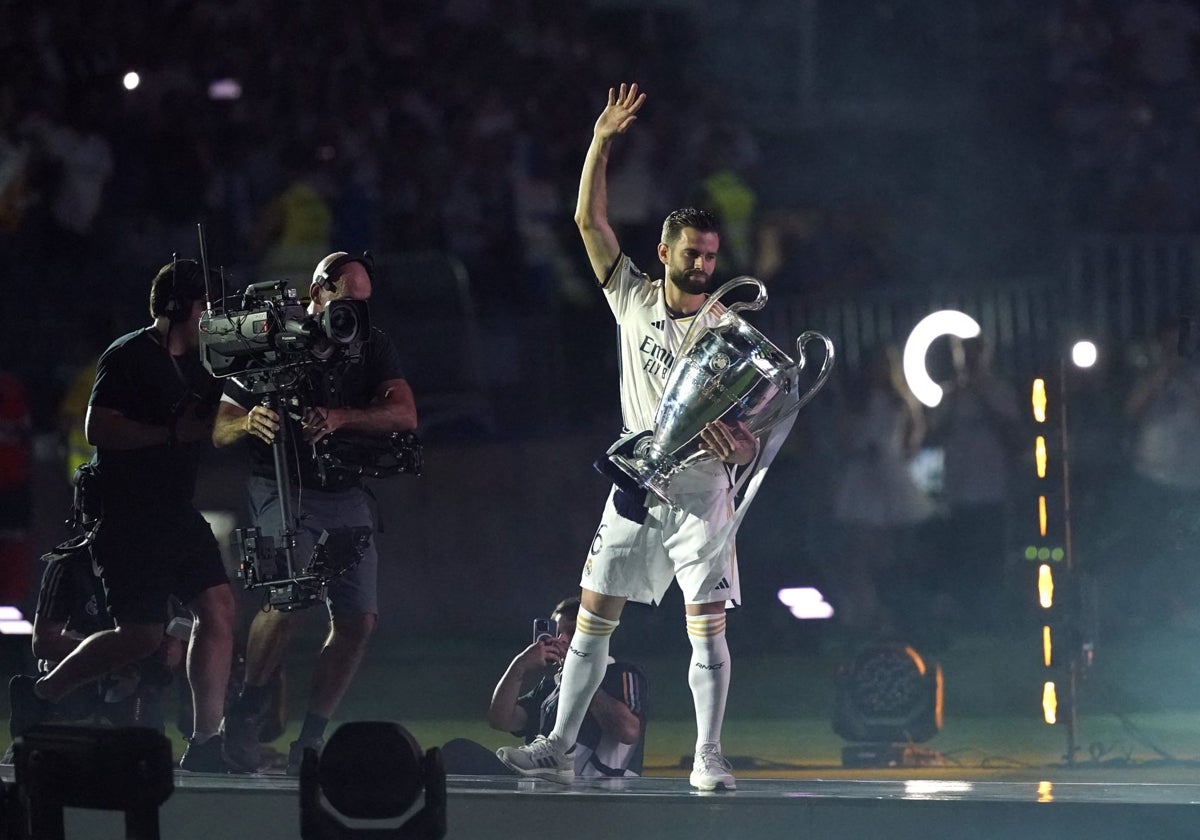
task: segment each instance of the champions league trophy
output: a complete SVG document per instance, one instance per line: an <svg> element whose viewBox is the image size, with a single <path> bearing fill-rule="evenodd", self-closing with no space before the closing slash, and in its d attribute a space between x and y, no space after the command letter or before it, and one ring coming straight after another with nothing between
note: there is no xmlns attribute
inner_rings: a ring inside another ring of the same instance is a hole
<svg viewBox="0 0 1200 840"><path fill-rule="evenodd" d="M707 299L695 316L671 368L655 415L655 429L620 439L609 451L608 459L643 488L673 507L679 507L670 496L671 477L688 467L716 457L701 447L700 433L707 423L718 419L730 425L742 420L759 441L764 433L791 417L815 395L829 377L835 357L832 341L820 332L804 331L796 340L798 358L795 362L737 314L740 310L760 310L768 298L763 283L754 277L741 276L726 283ZM799 377L807 362L803 346L811 341L823 342L826 356L814 381L802 393ZM758 293L752 302L734 302L709 318L710 311L729 290L742 285L756 285Z"/></svg>

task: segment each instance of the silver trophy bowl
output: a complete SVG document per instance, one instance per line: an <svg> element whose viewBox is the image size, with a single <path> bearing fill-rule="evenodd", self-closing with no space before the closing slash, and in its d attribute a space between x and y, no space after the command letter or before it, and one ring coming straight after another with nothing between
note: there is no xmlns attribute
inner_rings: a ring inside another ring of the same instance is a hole
<svg viewBox="0 0 1200 840"><path fill-rule="evenodd" d="M710 422L718 419L730 425L743 421L756 438L792 416L811 399L827 380L836 357L831 339L816 331L805 331L796 340L797 360L792 359L736 313L740 311L761 309L767 298L765 286L756 278L745 276L727 282L708 298L694 317L671 369L655 414L655 429L621 439L609 450L608 459L646 490L673 507L678 507L670 492L671 478L682 470L716 457L701 447L700 431ZM807 364L804 346L813 341L824 343L825 359L813 382L801 391L800 374ZM714 312L714 307L732 288L753 284L759 291L754 301L734 303Z"/></svg>

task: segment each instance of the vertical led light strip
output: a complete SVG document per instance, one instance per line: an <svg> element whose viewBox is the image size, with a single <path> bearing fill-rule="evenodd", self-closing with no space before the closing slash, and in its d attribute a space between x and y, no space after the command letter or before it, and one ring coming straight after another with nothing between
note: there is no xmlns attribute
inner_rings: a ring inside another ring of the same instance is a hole
<svg viewBox="0 0 1200 840"><path fill-rule="evenodd" d="M1052 565L1042 562L1038 567L1036 580L1038 603L1042 610L1051 610L1054 603L1054 582ZM1033 418L1038 425L1045 425L1047 417L1047 390L1044 378L1035 378L1032 384L1031 395L1031 406ZM1044 488L1039 488L1037 500L1037 531L1042 546L1035 555L1050 555L1045 543L1049 529L1049 518L1047 498ZM1045 434L1036 434L1034 441L1034 467L1038 481L1045 481L1049 472L1049 456ZM1043 718L1046 723L1052 725L1057 722L1057 694L1055 682L1047 679L1043 684L1042 703ZM1050 669L1054 664L1051 623L1042 622L1042 660L1045 668Z"/></svg>

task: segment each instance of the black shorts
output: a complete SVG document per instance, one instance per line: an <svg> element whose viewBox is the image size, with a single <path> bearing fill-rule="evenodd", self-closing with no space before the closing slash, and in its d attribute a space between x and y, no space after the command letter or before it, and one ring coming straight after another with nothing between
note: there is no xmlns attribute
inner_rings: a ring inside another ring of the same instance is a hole
<svg viewBox="0 0 1200 840"><path fill-rule="evenodd" d="M207 521L194 508L140 515L106 515L96 533L93 552L105 590L109 611L117 624L165 624L170 616L168 602L171 594L187 605L205 590L228 582L218 544Z"/></svg>

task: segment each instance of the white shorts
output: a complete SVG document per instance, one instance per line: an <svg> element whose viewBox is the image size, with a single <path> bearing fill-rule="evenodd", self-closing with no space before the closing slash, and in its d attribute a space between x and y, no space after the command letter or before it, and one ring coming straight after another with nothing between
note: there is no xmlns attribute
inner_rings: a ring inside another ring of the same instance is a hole
<svg viewBox="0 0 1200 840"><path fill-rule="evenodd" d="M650 505L644 524L636 523L617 514L613 499L616 491L610 492L601 521L591 544L581 579L581 587L604 595L621 596L640 603L655 604L660 602L672 580L677 580L686 603L697 604L725 601L735 605L741 601L735 550L732 539L719 546L709 545L710 539L732 516L731 494L726 488L689 494L679 499L684 509L677 511L660 502Z"/></svg>

